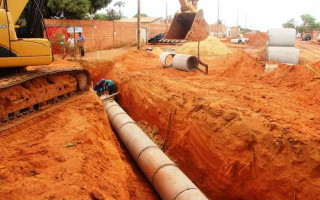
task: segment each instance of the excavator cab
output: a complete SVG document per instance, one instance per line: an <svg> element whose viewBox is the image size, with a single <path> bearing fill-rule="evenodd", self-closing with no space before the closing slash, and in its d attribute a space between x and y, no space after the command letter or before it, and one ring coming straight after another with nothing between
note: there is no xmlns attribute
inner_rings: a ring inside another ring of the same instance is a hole
<svg viewBox="0 0 320 200"><path fill-rule="evenodd" d="M41 9L44 5L44 0L21 0L17 2L16 0L0 0L0 69L7 68L19 68L32 65L43 65L50 64L53 59L51 45L48 39L44 39L45 25L42 18Z"/></svg>

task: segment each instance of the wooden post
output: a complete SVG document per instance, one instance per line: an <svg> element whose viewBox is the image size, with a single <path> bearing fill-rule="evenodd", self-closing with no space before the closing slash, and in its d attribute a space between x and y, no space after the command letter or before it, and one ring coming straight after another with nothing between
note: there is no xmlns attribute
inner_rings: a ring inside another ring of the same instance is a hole
<svg viewBox="0 0 320 200"><path fill-rule="evenodd" d="M141 11L140 4L140 0L138 0L138 12L137 27L137 38L138 36L137 41L137 49L140 50L141 48Z"/></svg>
<svg viewBox="0 0 320 200"><path fill-rule="evenodd" d="M73 34L74 44L74 60L76 60L76 58L77 52L76 54L77 48L77 43L75 29L75 25L73 28L74 36Z"/></svg>
<svg viewBox="0 0 320 200"><path fill-rule="evenodd" d="M94 34L96 27L94 24L94 20L92 20L92 39L93 49L96 50L95 45L95 34Z"/></svg>
<svg viewBox="0 0 320 200"><path fill-rule="evenodd" d="M166 1L166 30L168 30L168 4Z"/></svg>
<svg viewBox="0 0 320 200"><path fill-rule="evenodd" d="M237 28L239 25L239 9L238 7L237 16Z"/></svg>
<svg viewBox="0 0 320 200"><path fill-rule="evenodd" d="M115 20L113 20L113 48L117 48L116 47L115 35L116 37L115 33L116 35L115 24Z"/></svg>

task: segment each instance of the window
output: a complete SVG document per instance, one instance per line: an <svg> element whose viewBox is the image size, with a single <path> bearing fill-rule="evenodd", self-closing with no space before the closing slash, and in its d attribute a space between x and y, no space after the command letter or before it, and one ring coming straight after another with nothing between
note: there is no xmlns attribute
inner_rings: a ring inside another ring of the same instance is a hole
<svg viewBox="0 0 320 200"><path fill-rule="evenodd" d="M43 20L37 6L34 1L29 1L20 16L16 24L18 28L16 28L17 37L20 38L43 38L44 29L43 24ZM41 3L39 0L37 2Z"/></svg>

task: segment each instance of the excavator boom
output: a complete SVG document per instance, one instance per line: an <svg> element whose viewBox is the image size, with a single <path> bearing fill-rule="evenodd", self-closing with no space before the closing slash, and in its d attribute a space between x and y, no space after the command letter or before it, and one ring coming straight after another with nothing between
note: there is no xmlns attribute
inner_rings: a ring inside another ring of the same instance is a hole
<svg viewBox="0 0 320 200"><path fill-rule="evenodd" d="M209 26L205 20L203 15L203 11L198 9L198 0L179 0L181 7L181 12L176 13L174 18L168 31L165 36L165 39L179 40L200 41L204 40L208 37L210 32L209 30Z"/></svg>

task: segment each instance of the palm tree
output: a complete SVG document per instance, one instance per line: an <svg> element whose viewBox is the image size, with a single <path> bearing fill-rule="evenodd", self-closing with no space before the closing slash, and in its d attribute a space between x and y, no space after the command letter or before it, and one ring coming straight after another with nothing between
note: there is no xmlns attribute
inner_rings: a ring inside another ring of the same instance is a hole
<svg viewBox="0 0 320 200"><path fill-rule="evenodd" d="M125 7L125 3L121 1L118 1L113 5L119 7L119 13L121 19L122 17L121 7Z"/></svg>

